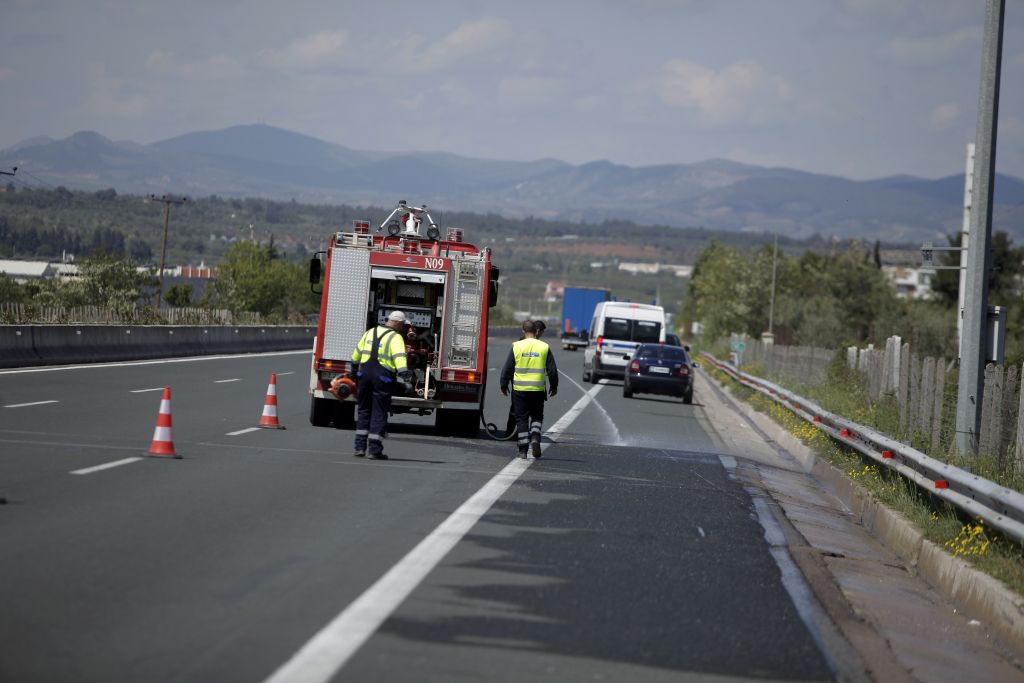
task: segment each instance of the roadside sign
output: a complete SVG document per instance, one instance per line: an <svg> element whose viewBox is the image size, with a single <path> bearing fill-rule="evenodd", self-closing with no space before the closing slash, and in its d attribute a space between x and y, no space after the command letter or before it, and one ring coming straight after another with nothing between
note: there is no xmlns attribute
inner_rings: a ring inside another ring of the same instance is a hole
<svg viewBox="0 0 1024 683"><path fill-rule="evenodd" d="M741 341L737 341L732 343L732 351L739 353L744 352L746 347L745 342Z"/></svg>

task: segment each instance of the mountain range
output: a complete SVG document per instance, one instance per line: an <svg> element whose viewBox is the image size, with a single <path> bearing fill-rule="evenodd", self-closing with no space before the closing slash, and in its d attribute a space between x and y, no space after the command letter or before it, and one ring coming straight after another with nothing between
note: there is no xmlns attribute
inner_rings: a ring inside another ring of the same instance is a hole
<svg viewBox="0 0 1024 683"><path fill-rule="evenodd" d="M962 220L963 174L934 179L900 176L863 181L784 168L769 168L718 159L695 163L632 167L601 161L575 165L550 158L527 162L476 159L440 152L387 153L357 150L287 130L259 124L186 134L150 144L111 140L95 132L79 132L61 140L37 136L0 151L0 167L18 166L30 186L32 179L76 189L116 189L119 193L251 196L315 203L391 206L400 198L445 209L596 223L609 219L627 219L637 223L777 233L796 238L816 235L900 242L938 241L959 229ZM1019 242L1024 236L1024 181L1011 176L997 175L994 230L1006 230Z"/></svg>

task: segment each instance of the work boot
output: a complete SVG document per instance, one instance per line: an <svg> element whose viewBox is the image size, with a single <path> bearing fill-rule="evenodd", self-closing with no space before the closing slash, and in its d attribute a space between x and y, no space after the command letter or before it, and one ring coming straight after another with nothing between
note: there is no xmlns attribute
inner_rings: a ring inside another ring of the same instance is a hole
<svg viewBox="0 0 1024 683"><path fill-rule="evenodd" d="M355 450L353 454L354 457L365 457L366 455L366 451L364 450Z"/></svg>
<svg viewBox="0 0 1024 683"><path fill-rule="evenodd" d="M376 454L370 454L368 459L379 460L387 460L389 459L387 455L383 453Z"/></svg>
<svg viewBox="0 0 1024 683"><path fill-rule="evenodd" d="M530 448L534 457L540 459L542 456L541 442L538 440L533 440L530 444Z"/></svg>

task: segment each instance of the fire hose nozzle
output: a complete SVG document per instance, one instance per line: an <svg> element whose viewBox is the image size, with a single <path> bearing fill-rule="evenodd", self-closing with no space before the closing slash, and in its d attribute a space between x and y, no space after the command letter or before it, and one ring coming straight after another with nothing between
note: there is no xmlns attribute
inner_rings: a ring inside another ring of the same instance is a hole
<svg viewBox="0 0 1024 683"><path fill-rule="evenodd" d="M346 399L355 393L356 387L356 383L351 379L347 377L339 377L332 380L329 391L339 399Z"/></svg>

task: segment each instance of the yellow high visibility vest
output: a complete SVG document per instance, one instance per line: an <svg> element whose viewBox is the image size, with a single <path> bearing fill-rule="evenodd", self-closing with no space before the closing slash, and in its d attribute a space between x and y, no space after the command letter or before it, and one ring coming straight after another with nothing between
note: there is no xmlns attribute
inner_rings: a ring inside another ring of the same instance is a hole
<svg viewBox="0 0 1024 683"><path fill-rule="evenodd" d="M536 339L528 338L515 342L512 346L515 364L512 386L513 391L537 391L544 392L546 388L546 363L549 351L548 344Z"/></svg>
<svg viewBox="0 0 1024 683"><path fill-rule="evenodd" d="M377 361L384 368L393 372L400 372L407 369L407 355L404 341L398 333L386 326L378 326L377 328L370 328L362 337L352 355L352 362L361 363L368 361L372 355L374 329L377 331L378 356Z"/></svg>

